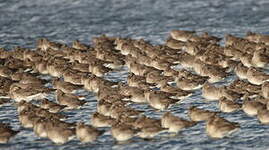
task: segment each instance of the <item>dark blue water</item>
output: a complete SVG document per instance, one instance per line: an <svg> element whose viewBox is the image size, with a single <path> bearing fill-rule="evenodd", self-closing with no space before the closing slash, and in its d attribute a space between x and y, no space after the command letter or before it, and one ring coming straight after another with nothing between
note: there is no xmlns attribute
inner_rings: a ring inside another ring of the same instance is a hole
<svg viewBox="0 0 269 150"><path fill-rule="evenodd" d="M50 40L70 43L77 39L85 43L90 43L91 38L102 34L106 34L112 36L118 36L136 38L144 38L155 44L162 44L167 37L170 30L175 29L182 29L195 30L199 32L205 32L222 37L226 34L233 34L239 36L243 36L247 31L251 31L269 34L269 0L244 0L240 1L230 0L206 0L202 1L194 0L140 0L135 1L119 0L26 0L0 0L0 47L4 47L9 49L19 45L23 47L34 48L37 39L43 37L49 38ZM78 140L74 140L64 145L60 146L55 145L47 139L38 138L31 130L27 130L20 128L15 108L12 104L10 104L0 107L0 121L11 122L13 128L23 130L8 144L4 145L0 145L0 148L12 149L126 149L237 149L267 149L269 146L269 126L260 125L256 119L248 116L241 112L222 115L229 120L239 122L241 126L241 130L237 132L230 137L219 140L213 140L207 137L204 124L200 124L194 127L187 129L180 134L174 137L158 137L154 140L150 141L144 141L140 139L134 139L134 142L126 144L116 144L111 135L107 133L99 138L95 143L89 144L81 144ZM186 117L186 109L191 105L198 105L211 110L216 110L217 103L205 103L198 91L198 95L188 98L181 104L174 106L170 109L179 116ZM95 97L90 93L83 93L88 95L87 98L88 103L80 110L69 112L70 117L69 121L80 121L89 122L89 115L95 111L96 104ZM154 117L158 117L163 113L154 111L150 108L145 106L134 106L134 107L147 110L147 115ZM107 78L112 79L119 79L122 75L126 75L126 71L121 72L108 75Z"/></svg>

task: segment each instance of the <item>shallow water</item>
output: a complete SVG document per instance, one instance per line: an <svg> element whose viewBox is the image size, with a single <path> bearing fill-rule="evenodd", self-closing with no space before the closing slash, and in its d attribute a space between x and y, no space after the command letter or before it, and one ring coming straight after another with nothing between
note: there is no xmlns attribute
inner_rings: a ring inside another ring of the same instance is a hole
<svg viewBox="0 0 269 150"><path fill-rule="evenodd" d="M70 44L73 40L77 39L85 43L89 43L92 37L104 34L112 36L118 36L136 38L144 38L155 44L162 44L167 37L170 30L175 29L182 29L195 30L199 32L205 32L222 37L226 34L230 33L238 36L243 36L247 31L251 31L269 34L268 26L269 24L269 1L265 0L246 0L242 1L228 0L206 0L202 1L194 0L142 0L138 1L116 0L97 0L93 1L83 0L7 0L0 0L0 47L4 47L10 49L16 46L34 48L36 40L41 37L45 37L53 41L65 42ZM61 146L57 146L48 140L39 138L30 130L22 129L19 125L15 108L11 103L0 107L0 122L11 122L13 128L22 130L10 143L4 145L0 145L0 148L11 149L87 149L186 149L265 149L269 148L269 126L260 125L256 119L248 116L241 112L221 115L229 120L241 123L241 129L228 138L217 140L212 140L206 136L204 123L200 124L188 129L184 130L181 134L174 137L166 137L162 135L151 141L144 141L136 137L133 142L122 144L117 144L108 132L99 138L95 143L89 144L82 144L77 140L73 140L66 144ZM199 91L195 95L187 99L181 104L177 104L169 109L179 116L187 118L186 109L191 105L195 105L212 110L217 110L217 103L207 103L203 101ZM71 118L67 121L81 121L89 123L89 115L96 110L96 99L93 94L81 91L83 95L87 95L87 99L88 103L79 110L65 113ZM153 117L159 117L163 112L157 112L145 105L134 105L135 108L147 111L145 114ZM121 72L112 73L106 76L107 79L120 81L125 79L128 73L124 70Z"/></svg>

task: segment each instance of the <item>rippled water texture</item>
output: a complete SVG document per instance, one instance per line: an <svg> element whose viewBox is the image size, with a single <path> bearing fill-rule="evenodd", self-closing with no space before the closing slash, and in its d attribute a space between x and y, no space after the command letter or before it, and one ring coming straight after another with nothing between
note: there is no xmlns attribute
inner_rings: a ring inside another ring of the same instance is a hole
<svg viewBox="0 0 269 150"><path fill-rule="evenodd" d="M145 38L155 44L163 43L167 36L169 31L173 29L182 29L195 30L201 32L205 31L221 37L225 34L230 33L239 36L243 36L247 31L251 31L269 34L269 1L265 0L244 0L240 1L230 0L206 0L202 1L192 0L138 0L136 1L118 0L22 0L0 0L0 47L11 48L18 45L29 48L34 48L36 40L41 37L45 37L53 41L65 42L70 44L73 40L77 39L85 43L89 43L92 37L104 34L112 36L118 36L136 38ZM269 146L269 126L260 125L256 119L248 116L241 112L222 115L230 121L240 122L241 130L237 132L230 137L219 140L213 140L208 137L205 132L203 123L191 128L184 130L181 134L174 137L158 137L151 141L144 141L140 139L134 139L135 142L124 144L116 144L109 133L102 136L94 144L81 144L78 140L74 140L62 146L58 146L46 139L37 138L31 130L24 129L9 143L4 145L0 145L0 148L12 149L137 149L229 149L267 149ZM177 116L186 117L186 109L191 105L195 105L212 110L217 110L217 103L205 103L198 90L197 94L185 100L182 104L178 104L170 108ZM87 98L88 103L81 109L67 113L71 121L80 121L89 122L89 115L96 110L96 100L92 93L83 93L88 95ZM0 121L7 122L11 122L13 129L20 129L15 108L11 103L0 107ZM159 117L163 112L156 112L147 106L142 106L136 105L135 108L147 110L146 115L153 117ZM127 75L125 71L110 74L106 78L113 80L123 80Z"/></svg>

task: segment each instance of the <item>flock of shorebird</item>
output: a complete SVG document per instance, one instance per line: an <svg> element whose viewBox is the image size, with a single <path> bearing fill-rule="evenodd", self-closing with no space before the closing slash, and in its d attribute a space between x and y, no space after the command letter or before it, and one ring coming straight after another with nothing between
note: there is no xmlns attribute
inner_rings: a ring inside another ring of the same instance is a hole
<svg viewBox="0 0 269 150"><path fill-rule="evenodd" d="M206 121L206 133L213 138L222 138L229 135L239 129L240 125L219 116L220 113L229 113L241 110L250 116L256 116L261 124L269 124L269 75L265 71L269 64L269 36L250 32L243 38L230 35L225 35L225 46L219 44L220 38L205 33L199 34L192 31L172 30L164 45L152 45L148 41L125 38L101 36L92 39L92 46L84 44L78 41L74 41L71 47L65 44L53 42L44 38L37 41L37 48L33 50L17 47L12 50L0 49L0 94L2 98L0 104L14 102L18 112L18 116L21 126L25 128L31 128L38 137L47 138L57 144L63 144L76 137L83 143L94 141L108 129L113 137L120 142L129 140L134 137L139 137L145 139L150 139L161 133L166 132L176 134L185 128L194 126L200 122ZM188 109L189 120L181 118L166 110L173 105L178 104L197 90L201 90L204 98L208 101L219 101L219 111L210 111L193 106ZM66 116L60 112L79 108L88 102L83 96L78 96L75 92L83 88L96 94L97 100L97 111L90 116L90 125L82 122L65 123ZM117 70L126 65L130 71L126 82L113 82L102 78L106 73ZM143 111L134 109L128 105L134 103L141 103L163 112L162 118L152 118L145 115ZM0 123L0 143L6 143L20 131L14 131L9 123ZM231 83L219 86L213 83L221 82L235 73L236 79ZM41 79L39 75L50 75L52 79ZM49 100L48 95L54 93L57 100ZM44 85L51 82L52 88Z"/></svg>

